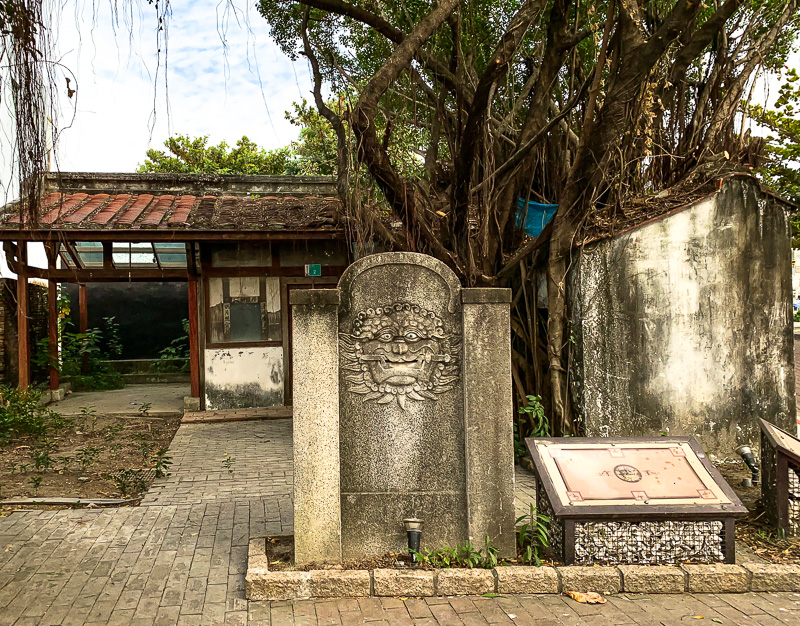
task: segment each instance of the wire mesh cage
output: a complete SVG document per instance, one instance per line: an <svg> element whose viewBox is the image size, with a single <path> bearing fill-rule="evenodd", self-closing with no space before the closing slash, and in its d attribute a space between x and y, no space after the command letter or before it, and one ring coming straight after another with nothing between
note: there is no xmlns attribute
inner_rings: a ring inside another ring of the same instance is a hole
<svg viewBox="0 0 800 626"><path fill-rule="evenodd" d="M693 438L681 437L667 440L633 439L527 439L536 470L538 511L549 517L549 538L552 549L564 563L580 565L612 565L623 564L666 565L689 562L696 563L734 562L734 519L746 513L746 509L711 463Z"/></svg>
<svg viewBox="0 0 800 626"><path fill-rule="evenodd" d="M760 420L761 432L762 503L769 521L772 526L790 536L800 536L800 440L764 420Z"/></svg>

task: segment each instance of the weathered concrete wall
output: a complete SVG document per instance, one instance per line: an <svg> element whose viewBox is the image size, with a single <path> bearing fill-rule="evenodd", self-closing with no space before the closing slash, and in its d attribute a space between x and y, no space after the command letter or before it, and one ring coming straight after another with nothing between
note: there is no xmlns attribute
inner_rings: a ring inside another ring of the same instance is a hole
<svg viewBox="0 0 800 626"><path fill-rule="evenodd" d="M340 562L342 555L342 538L340 496L340 476L338 315L339 293L336 289L294 290L291 295L292 300L294 357L293 384L304 391L296 397L293 409L294 504L295 564L328 562Z"/></svg>
<svg viewBox="0 0 800 626"><path fill-rule="evenodd" d="M737 444L759 445L757 418L764 418L789 431L795 428L794 372L791 309L790 226L784 207L762 193L751 179L727 179L718 193L695 204L585 250L571 279L571 312L577 351L573 373L576 402L583 414L587 436L651 436L668 431L671 435L695 434L712 456L733 457Z"/></svg>
<svg viewBox="0 0 800 626"><path fill-rule="evenodd" d="M204 349L205 396L206 410L279 406L283 405L284 384L283 347L244 347L230 348Z"/></svg>

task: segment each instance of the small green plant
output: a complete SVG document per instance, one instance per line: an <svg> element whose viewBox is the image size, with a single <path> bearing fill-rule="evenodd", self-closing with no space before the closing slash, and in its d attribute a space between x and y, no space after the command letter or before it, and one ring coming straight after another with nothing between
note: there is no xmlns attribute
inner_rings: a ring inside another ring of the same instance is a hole
<svg viewBox="0 0 800 626"><path fill-rule="evenodd" d="M18 470L19 466L17 463L13 462L10 461L8 464L8 468L11 475L15 474Z"/></svg>
<svg viewBox="0 0 800 626"><path fill-rule="evenodd" d="M487 534L485 538L482 558L480 564L484 569L492 569L497 566L499 561L498 557L499 549L492 545L490 538Z"/></svg>
<svg viewBox="0 0 800 626"><path fill-rule="evenodd" d="M154 465L156 479L164 478L169 475L169 468L172 463L172 459L167 453L167 449L161 449L158 450L155 456L150 460Z"/></svg>
<svg viewBox="0 0 800 626"><path fill-rule="evenodd" d="M228 456L225 452L226 457L222 462L223 465L227 470L230 475L234 473L233 465L235 461L234 457Z"/></svg>
<svg viewBox="0 0 800 626"><path fill-rule="evenodd" d="M115 436L123 430L125 425L121 422L117 422L119 423L112 424L108 426L102 430L104 438L107 442L114 440Z"/></svg>
<svg viewBox="0 0 800 626"><path fill-rule="evenodd" d="M498 565L498 549L490 544L490 537L486 536L484 551L475 547L469 541L454 548L446 547L435 550L425 549L421 551L412 551L418 564L424 567L445 568L457 567L470 568L492 568Z"/></svg>
<svg viewBox="0 0 800 626"><path fill-rule="evenodd" d="M36 451L33 454L34 465L35 469L42 471L46 471L52 468L53 462L48 451L44 450Z"/></svg>
<svg viewBox="0 0 800 626"><path fill-rule="evenodd" d="M515 458L518 462L529 455L524 441L525 437L546 437L550 435L550 427L549 420L546 415L540 396L536 395L526 395L527 404L518 408L518 412L520 416L514 425L514 450Z"/></svg>
<svg viewBox="0 0 800 626"><path fill-rule="evenodd" d="M38 490L43 480L43 476L39 475L35 475L30 478L30 482L32 485L35 493L38 493Z"/></svg>
<svg viewBox="0 0 800 626"><path fill-rule="evenodd" d="M25 473L28 471L29 465L25 464L19 464L19 472L21 473Z"/></svg>
<svg viewBox="0 0 800 626"><path fill-rule="evenodd" d="M78 450L76 454L76 457L81 466L81 470L84 471L97 462L101 449L94 447L88 446Z"/></svg>
<svg viewBox="0 0 800 626"><path fill-rule="evenodd" d="M135 433L134 437L138 442L138 449L145 463L150 459L151 448L150 443L146 434L144 433Z"/></svg>
<svg viewBox="0 0 800 626"><path fill-rule="evenodd" d="M529 513L520 517L516 520L517 530L517 544L520 561L525 564L534 564L538 566L542 564L541 557L544 550L549 547L548 526L550 518L538 512L531 503Z"/></svg>
<svg viewBox="0 0 800 626"><path fill-rule="evenodd" d="M40 372L51 366L57 368L63 378L68 378L77 390L95 390L116 389L124 387L124 377L112 368L108 361L119 357L122 351L119 333L119 325L112 316L104 318L100 328L91 328L82 333L71 332L70 327L74 324L69 316L70 307L68 298L63 294L59 301L59 309L58 334L60 346L60 358L58 362L51 362L48 337L38 341L32 363Z"/></svg>
<svg viewBox="0 0 800 626"><path fill-rule="evenodd" d="M75 458L68 456L61 456L57 459L61 467L61 471L68 471L71 465Z"/></svg>
<svg viewBox="0 0 800 626"><path fill-rule="evenodd" d="M141 416L148 416L150 410L152 406L152 403L146 402L141 405L138 410Z"/></svg>
<svg viewBox="0 0 800 626"><path fill-rule="evenodd" d="M96 425L98 418L97 413L93 406L84 406L80 408L80 417L84 427L88 426L90 434L95 434Z"/></svg>

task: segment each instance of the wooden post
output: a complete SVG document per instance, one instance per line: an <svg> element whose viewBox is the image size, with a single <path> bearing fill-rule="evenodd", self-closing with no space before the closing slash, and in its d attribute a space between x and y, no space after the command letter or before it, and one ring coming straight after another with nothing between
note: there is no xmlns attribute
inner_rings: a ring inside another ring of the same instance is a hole
<svg viewBox="0 0 800 626"><path fill-rule="evenodd" d="M48 283L48 326L49 368L49 388L52 390L57 390L59 386L58 356L59 358L58 330L57 283L51 279Z"/></svg>
<svg viewBox="0 0 800 626"><path fill-rule="evenodd" d="M30 371L29 319L28 288L26 272L27 266L27 242L21 241L18 245L17 305L18 362L19 377L18 382L19 389L23 390L28 388L31 382Z"/></svg>
<svg viewBox="0 0 800 626"><path fill-rule="evenodd" d="M196 276L190 275L188 282L189 332L190 362L191 392L192 397L200 397L199 353L198 316L198 302L197 285L198 281Z"/></svg>
<svg viewBox="0 0 800 626"><path fill-rule="evenodd" d="M79 284L79 333L83 334L87 332L88 328L88 301L87 284ZM88 354L84 354L82 359L81 370L82 374L86 374L88 370Z"/></svg>

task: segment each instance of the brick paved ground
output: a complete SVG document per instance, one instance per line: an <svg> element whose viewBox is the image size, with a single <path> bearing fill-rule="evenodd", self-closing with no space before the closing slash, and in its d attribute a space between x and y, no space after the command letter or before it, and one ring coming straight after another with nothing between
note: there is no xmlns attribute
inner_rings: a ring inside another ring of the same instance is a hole
<svg viewBox="0 0 800 626"><path fill-rule="evenodd" d="M616 596L603 606L586 606L558 596L487 598L376 599L284 602L247 602L243 594L249 536L291 529L291 423L286 420L182 425L172 445L173 475L155 485L138 508L18 512L0 520L0 625L13 624L415 624L676 624L700 618L722 624L800 624L800 594L772 594L649 596ZM517 482L520 495L531 494L530 474L522 473ZM228 454L232 473L222 463Z"/></svg>

